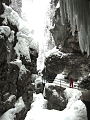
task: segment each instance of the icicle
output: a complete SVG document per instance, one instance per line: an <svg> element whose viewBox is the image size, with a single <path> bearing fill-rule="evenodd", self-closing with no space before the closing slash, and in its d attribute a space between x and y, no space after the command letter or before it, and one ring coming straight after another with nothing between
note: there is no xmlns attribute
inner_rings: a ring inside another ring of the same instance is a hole
<svg viewBox="0 0 90 120"><path fill-rule="evenodd" d="M59 0L60 4L60 12L62 25L66 24L65 23L65 2L63 0Z"/></svg>
<svg viewBox="0 0 90 120"><path fill-rule="evenodd" d="M86 32L83 25L80 26L79 39L79 43L81 51L84 52L86 49L87 40L86 42L87 38Z"/></svg>
<svg viewBox="0 0 90 120"><path fill-rule="evenodd" d="M88 36L87 41L87 53L88 57L90 54L90 23L88 26L88 34L87 38Z"/></svg>
<svg viewBox="0 0 90 120"><path fill-rule="evenodd" d="M66 3L67 14L68 12L68 20L70 20L71 27L72 29L72 33L74 33L75 29L76 24L77 26L77 27L79 34L79 42L80 48L82 52L86 51L89 56L90 52L90 34L89 36L90 32L90 27L88 27L90 23L89 20L90 22L90 2L87 0L63 0L65 1L61 0L60 1L60 6L62 22L64 22L65 18L65 8L62 7L66 7L64 6Z"/></svg>

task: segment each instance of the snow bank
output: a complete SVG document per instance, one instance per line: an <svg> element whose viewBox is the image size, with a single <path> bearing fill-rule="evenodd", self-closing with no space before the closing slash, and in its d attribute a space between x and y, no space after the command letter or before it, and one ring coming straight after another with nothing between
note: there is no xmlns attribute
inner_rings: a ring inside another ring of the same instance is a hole
<svg viewBox="0 0 90 120"><path fill-rule="evenodd" d="M43 94L34 94L34 101L31 106L31 110L29 111L28 112L26 116L25 120L87 120L87 115L86 108L84 104L81 100L78 100L81 94L78 90L66 89L65 91L67 98L69 101L69 102L66 109L62 111L54 110L50 110L46 109L46 103L47 103L44 99L42 95ZM69 105L70 101L72 103L71 106L69 106L70 104Z"/></svg>
<svg viewBox="0 0 90 120"><path fill-rule="evenodd" d="M40 93L41 94L36 95L38 94L33 94L33 101L34 101L31 106L31 109L35 109L36 110L41 109L45 109L47 106L47 100L44 99L42 94Z"/></svg>
<svg viewBox="0 0 90 120"><path fill-rule="evenodd" d="M64 92L66 97L68 101L68 103L66 109L68 109L72 106L70 105L73 105L74 102L80 99L81 95L82 95L81 91L80 91L76 89L66 88Z"/></svg>
<svg viewBox="0 0 90 120"><path fill-rule="evenodd" d="M15 105L15 108L13 108L4 113L0 118L0 120L14 120L15 116L15 114L20 112L25 106L24 102L23 101L22 97L21 96Z"/></svg>
<svg viewBox="0 0 90 120"><path fill-rule="evenodd" d="M6 101L9 101L10 102L14 99L16 99L16 96L15 95L11 95Z"/></svg>
<svg viewBox="0 0 90 120"><path fill-rule="evenodd" d="M68 110L66 111L68 113L71 114L71 116L68 115L68 116L70 119L67 119L67 120L87 120L87 112L86 112L86 108L84 104L81 100L78 100L76 101L72 104L71 108L69 109L69 111ZM67 111L68 111L68 112Z"/></svg>
<svg viewBox="0 0 90 120"><path fill-rule="evenodd" d="M56 79L63 80L65 76L63 73L65 73L63 72L59 74L56 74L58 75L54 78Z"/></svg>

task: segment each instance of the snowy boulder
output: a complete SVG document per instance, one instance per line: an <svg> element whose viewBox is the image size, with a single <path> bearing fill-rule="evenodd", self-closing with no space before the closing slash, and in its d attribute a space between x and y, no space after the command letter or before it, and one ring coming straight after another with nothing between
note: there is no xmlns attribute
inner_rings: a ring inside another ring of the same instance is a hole
<svg viewBox="0 0 90 120"><path fill-rule="evenodd" d="M11 27L5 26L0 26L0 35L4 34L7 38L9 36L11 31L10 28Z"/></svg>
<svg viewBox="0 0 90 120"><path fill-rule="evenodd" d="M52 83L47 83L45 84L44 93L44 97L48 100L47 107L49 109L53 109L60 110L60 111L64 109L65 109L67 102L66 98L64 94L64 89L59 87Z"/></svg>
<svg viewBox="0 0 90 120"><path fill-rule="evenodd" d="M15 47L16 52L18 56L19 58L20 56L20 54L25 56L28 60L30 60L29 47L34 49L38 51L38 45L36 41L35 42L33 38L32 40L32 36L28 26L21 18L18 14L18 13L14 11L11 7L4 4L3 3L4 9L5 9L3 15L2 13L1 17L4 18L3 24L8 25L8 23L11 27L13 26L14 28L14 25L17 29L16 34L18 42L17 43ZM26 48L26 53L25 51Z"/></svg>
<svg viewBox="0 0 90 120"><path fill-rule="evenodd" d="M77 120L87 120L87 112L85 104L80 100L82 95L81 91L80 91L76 89L66 88L64 91L64 93L68 101L65 111L66 111L70 112L67 114L71 115L70 114L71 111L73 118L74 116L74 120L76 120L77 117ZM69 118L69 116L67 117Z"/></svg>
<svg viewBox="0 0 90 120"><path fill-rule="evenodd" d="M86 54L84 57L81 53L74 53L76 54L72 53L66 53L59 51L59 49L58 49L56 50L55 50L48 55L45 60L45 65L46 73L48 77L47 78L50 78L51 74L57 74L61 73L65 70L66 70L68 75L72 75L74 78L76 82L80 77L84 77L84 75L88 75L90 72L89 66L90 64L90 57L87 58ZM46 79L48 80L50 79Z"/></svg>
<svg viewBox="0 0 90 120"><path fill-rule="evenodd" d="M71 106L71 104L72 106L74 102L81 99L82 94L81 91L80 91L76 89L67 88L64 90L64 94L66 98L68 101L68 103L66 109L69 109Z"/></svg>

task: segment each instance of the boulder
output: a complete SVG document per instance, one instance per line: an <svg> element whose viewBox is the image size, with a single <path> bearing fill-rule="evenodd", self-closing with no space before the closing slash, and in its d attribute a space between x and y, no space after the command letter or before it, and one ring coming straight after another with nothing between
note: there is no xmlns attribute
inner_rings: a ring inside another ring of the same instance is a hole
<svg viewBox="0 0 90 120"><path fill-rule="evenodd" d="M46 83L44 93L45 100L46 98L48 100L47 107L49 109L53 109L60 110L60 111L64 109L65 109L66 105L67 105L67 101L65 97L64 92L65 89L63 88L59 88L61 87L55 86L55 85L50 83Z"/></svg>
<svg viewBox="0 0 90 120"><path fill-rule="evenodd" d="M86 58L88 57L85 55L80 54L82 53L74 53L76 54L72 53L63 53L63 51L61 55L61 53L58 49L58 53L57 51L58 54L54 53L48 56L45 61L46 75L47 73L50 78L50 73L54 75L54 74L58 74L64 72L62 71L67 71L68 76L68 78L71 74L75 80L75 81L79 80L80 77L84 77L84 76L89 74L90 72L90 57Z"/></svg>

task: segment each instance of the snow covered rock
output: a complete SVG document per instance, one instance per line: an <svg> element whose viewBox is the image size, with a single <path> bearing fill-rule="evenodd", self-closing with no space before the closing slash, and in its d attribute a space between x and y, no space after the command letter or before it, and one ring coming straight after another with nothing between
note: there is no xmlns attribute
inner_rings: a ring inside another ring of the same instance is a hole
<svg viewBox="0 0 90 120"><path fill-rule="evenodd" d="M12 8L8 6L3 3L4 11L3 15L2 13L0 17L3 18L4 18L3 23L3 24L8 25L10 25L10 28L14 30L15 30L15 34L14 34L16 38L16 40L17 40L15 45L14 48L14 49L16 53L18 58L20 59L20 56L25 56L26 60L30 61L31 63L30 52L30 48L35 49L37 52L38 50L38 46L37 42L33 41L35 40L33 39L31 34L32 34L29 29L27 24L21 19L17 12L15 12Z"/></svg>
<svg viewBox="0 0 90 120"><path fill-rule="evenodd" d="M0 120L21 120L19 119L21 118L17 117L18 113L22 111L25 107L25 105L22 98L21 96L15 104L15 107L11 109L10 109L6 112L0 117Z"/></svg>
<svg viewBox="0 0 90 120"><path fill-rule="evenodd" d="M43 74L47 76L46 78L49 82L49 79L51 76L52 75L58 74L63 72L66 71L68 72L65 74L69 75L67 76L72 75L76 82L80 77L82 77L87 76L90 72L89 65L90 67L90 57L86 58L88 57L86 56L81 55L81 53L66 53L62 52L58 49L53 49L55 50L50 51L49 55L48 55L45 60L45 65L44 72Z"/></svg>
<svg viewBox="0 0 90 120"><path fill-rule="evenodd" d="M0 51L0 104L0 114L1 114L7 110L13 108L14 102L11 101L14 101L10 98L10 95L15 95L17 99L22 96L26 106L22 112L17 115L19 116L15 119L17 120L21 118L21 119L25 119L23 117L30 108L31 103L33 98L33 87L31 84L31 75L32 73L36 73L36 63L38 55L38 48L32 38L32 36L28 28L28 27L19 16L17 12L14 11L11 7L6 5L7 4L2 4L2 1L0 1L0 5L3 7L3 11L1 12L0 10L0 46L1 44ZM3 103L5 102L4 99L7 100L7 99L10 101L7 101L8 103L4 105ZM8 92L9 96L7 94ZM8 118L7 118L8 120L10 119ZM23 114L22 116L20 115ZM1 10L1 6L0 8Z"/></svg>
<svg viewBox="0 0 90 120"><path fill-rule="evenodd" d="M51 83L47 83L45 84L44 93L44 97L48 100L47 107L49 109L53 109L60 110L60 111L64 109L65 109L67 102L66 98L64 94L64 89L59 87L59 86L54 85L56 84Z"/></svg>
<svg viewBox="0 0 90 120"><path fill-rule="evenodd" d="M49 119L54 120L87 120L87 115L86 108L84 104L81 100L77 100L73 102L73 103L68 110L66 107L66 109L62 111L54 110L48 110L46 104L47 106L47 101L45 101L45 100L41 94L37 94L36 96L35 94L34 101L31 106L32 106L30 110L27 114L25 120L51 120ZM75 90L74 92L76 92Z"/></svg>

